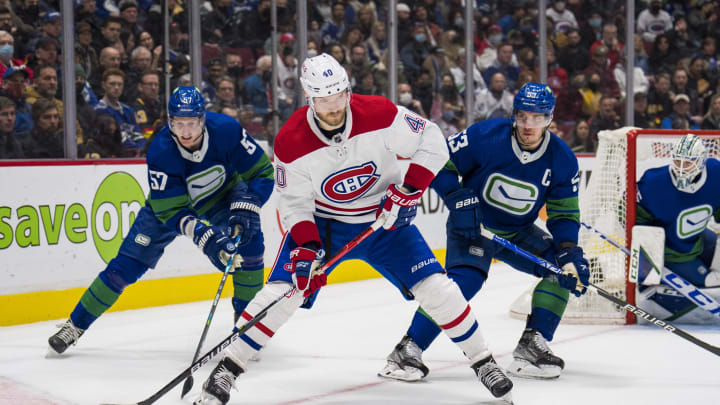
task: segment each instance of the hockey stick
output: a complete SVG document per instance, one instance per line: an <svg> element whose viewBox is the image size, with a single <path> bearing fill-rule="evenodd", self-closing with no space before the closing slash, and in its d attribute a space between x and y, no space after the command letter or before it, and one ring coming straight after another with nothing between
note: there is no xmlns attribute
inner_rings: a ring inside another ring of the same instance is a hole
<svg viewBox="0 0 720 405"><path fill-rule="evenodd" d="M668 322L659 319L655 316L642 309L614 296L601 288L589 283L588 287L595 291L604 298L611 301L617 305L622 309L642 318L656 326L681 337L688 341L709 351L716 355L720 356L720 347L714 346L695 337L680 329ZM565 274L561 269L551 263L528 252L511 242L501 237L482 227L481 232L483 236L494 241L500 245L558 275Z"/></svg>
<svg viewBox="0 0 720 405"><path fill-rule="evenodd" d="M225 283L231 268L233 267L234 259L237 254L237 249L242 235L238 235L235 241L236 252L229 257L228 261L210 310L209 314L192 360L191 364L195 362L199 355L210 326L221 294ZM192 375L189 375L186 380L182 388L181 399L191 390L194 383Z"/></svg>
<svg viewBox="0 0 720 405"><path fill-rule="evenodd" d="M661 275L662 280L668 285L694 303L699 307L707 311L711 314L720 318L720 304L711 297L705 294L687 281L666 267L663 267L663 271ZM632 257L631 253L627 248L603 233L599 230L583 222L580 223L585 227L598 235L613 246L617 248L630 257Z"/></svg>
<svg viewBox="0 0 720 405"><path fill-rule="evenodd" d="M146 399L142 401L127 405L149 405L154 403L180 383L183 380L190 376L214 357L238 339L258 322L267 315L268 310L275 305L285 297L295 292L294 286L270 303L240 328L222 341L194 362L171 381L155 393ZM385 221L384 215L381 215L376 221L338 251L335 255L322 265L318 271L323 272L339 261L345 255L374 232L382 226ZM103 405L117 405L115 404L100 404Z"/></svg>

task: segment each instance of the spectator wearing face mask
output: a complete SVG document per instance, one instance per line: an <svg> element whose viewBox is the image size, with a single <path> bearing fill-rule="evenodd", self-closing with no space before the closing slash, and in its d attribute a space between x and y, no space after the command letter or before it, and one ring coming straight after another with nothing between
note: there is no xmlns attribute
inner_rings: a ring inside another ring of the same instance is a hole
<svg viewBox="0 0 720 405"><path fill-rule="evenodd" d="M400 59L403 65L404 73L409 77L416 77L420 73L422 65L425 60L430 54L430 46L427 40L424 26L420 25L415 25L413 31L413 41L405 45L400 52Z"/></svg>
<svg viewBox="0 0 720 405"><path fill-rule="evenodd" d="M256 63L256 73L248 77L245 81L245 95L244 99L254 106L255 112L258 116L263 117L271 113L271 103L269 97L272 78L272 58L268 55L259 57ZM289 104L285 98L281 89L277 86L276 90L279 104L281 120L286 119L293 110L289 108Z"/></svg>
<svg viewBox="0 0 720 405"><path fill-rule="evenodd" d="M6 69L10 67L17 68L25 65L22 60L14 58L14 39L13 35L6 31L0 29L0 77L4 74ZM29 76L29 80L32 81L33 77L33 73L30 69L26 68L26 70ZM0 16L2 15L2 11L0 7Z"/></svg>
<svg viewBox="0 0 720 405"><path fill-rule="evenodd" d="M497 48L502 44L503 37L501 28L497 25L492 25L488 27L485 39L481 43L477 48L478 55L477 62L478 66L481 71L485 71L497 58L498 53Z"/></svg>
<svg viewBox="0 0 720 405"><path fill-rule="evenodd" d="M15 103L16 107L15 134L21 136L29 133L33 126L31 106L24 98L24 92L29 76L27 70L23 67L15 68L11 67L6 69L2 77L2 88L0 91L0 96L8 97Z"/></svg>
<svg viewBox="0 0 720 405"><path fill-rule="evenodd" d="M582 40L581 45L584 49L589 49L595 41L602 39L602 29L603 19L601 13L596 10L591 12L587 20L587 23L580 27Z"/></svg>
<svg viewBox="0 0 720 405"><path fill-rule="evenodd" d="M413 97L412 90L411 86L407 83L399 83L397 88L398 98L398 102L399 104L420 115L427 118L427 117L420 101L414 98Z"/></svg>

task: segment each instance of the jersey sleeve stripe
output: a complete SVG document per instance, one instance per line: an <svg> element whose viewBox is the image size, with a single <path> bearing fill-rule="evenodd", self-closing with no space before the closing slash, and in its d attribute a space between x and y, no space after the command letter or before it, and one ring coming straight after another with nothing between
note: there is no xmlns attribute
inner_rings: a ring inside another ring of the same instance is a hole
<svg viewBox="0 0 720 405"><path fill-rule="evenodd" d="M413 187L419 190L425 190L430 184L435 176L433 172L426 168L420 165L411 162L408 169L404 179L404 183Z"/></svg>
<svg viewBox="0 0 720 405"><path fill-rule="evenodd" d="M317 227L315 223L311 221L301 221L294 225L290 231L290 233L293 239L298 246L302 246L306 243L311 242L316 242L321 243L321 241Z"/></svg>

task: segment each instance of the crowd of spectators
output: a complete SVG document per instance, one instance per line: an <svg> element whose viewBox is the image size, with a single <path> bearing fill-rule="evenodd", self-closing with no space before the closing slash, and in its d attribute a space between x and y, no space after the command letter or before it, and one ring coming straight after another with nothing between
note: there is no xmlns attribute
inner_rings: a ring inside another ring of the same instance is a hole
<svg viewBox="0 0 720 405"><path fill-rule="evenodd" d="M634 47L633 100L635 125L646 128L720 129L720 65L716 44L720 37L720 0L637 0L635 5L637 30L632 44L625 44L625 0L549 0L547 11L547 83L558 97L552 129L578 153L593 153L597 146L597 132L623 126L626 72L625 46ZM308 0L308 56L326 52L346 67L354 94L388 95L388 12L398 13L398 103L438 123L447 136L467 127L464 97L469 90L474 95L472 121L511 116L514 93L526 82L539 80L538 2L530 0L475 0L472 80L465 74L465 14L462 0L404 0L388 11L388 2L373 0ZM87 158L140 157L166 117L162 9L159 0L70 0L75 2L74 35L78 156ZM297 77L296 0L277 0L278 54L271 55L270 0L205 0L201 2L201 31L203 78L201 87L211 111L223 112L237 119L258 139L273 145L272 117L278 116L282 124L303 102ZM64 156L61 51L62 38L61 0L0 0L0 158L55 158ZM187 0L170 0L169 71L171 88L191 82L190 71ZM279 109L273 112L270 86L275 86ZM271 85L273 57L277 67L278 82Z"/></svg>

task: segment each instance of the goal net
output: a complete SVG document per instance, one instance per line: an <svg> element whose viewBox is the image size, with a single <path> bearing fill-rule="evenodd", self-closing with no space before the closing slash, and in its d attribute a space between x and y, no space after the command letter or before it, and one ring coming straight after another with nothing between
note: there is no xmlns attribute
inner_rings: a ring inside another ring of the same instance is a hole
<svg viewBox="0 0 720 405"><path fill-rule="evenodd" d="M640 129L627 127L611 131L601 131L598 135L598 149L587 186L580 198L581 220L629 249L632 227L635 223L635 209L636 183L648 169L669 164L673 147L682 136L692 133L702 137L709 152L709 157L720 158L720 131L700 131ZM581 226L579 242L590 264L590 282L616 296L631 303L635 304L635 285L628 281L627 273L629 262L627 255L592 231ZM590 290L580 298L571 297L563 319L565 323L612 324L635 323L634 316L621 309L608 300ZM511 316L524 318L530 310L530 289L514 302L510 310Z"/></svg>

